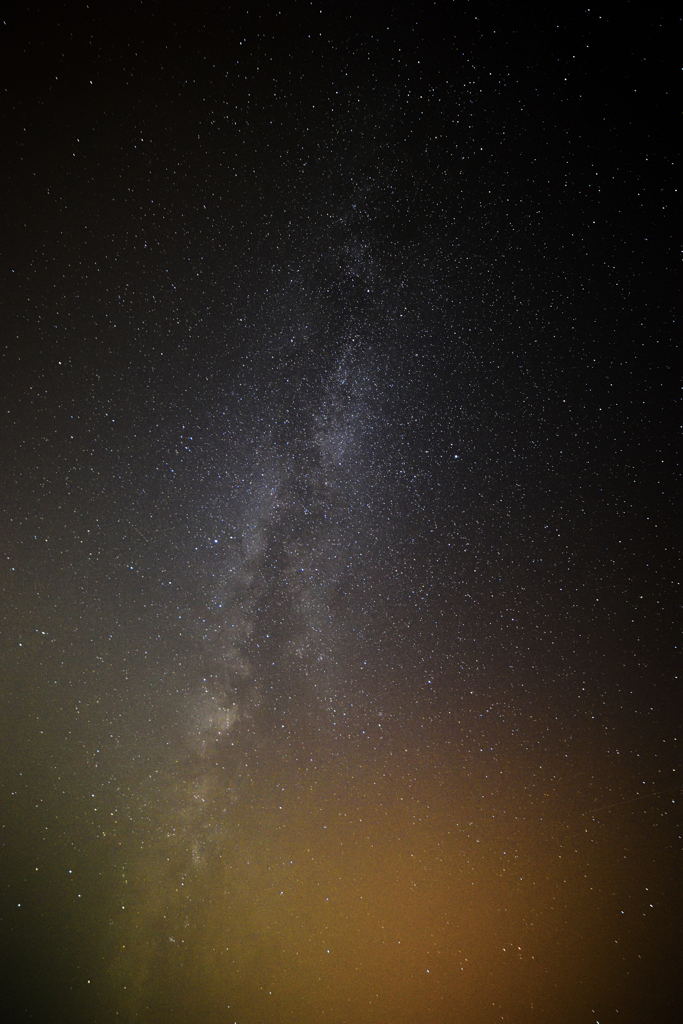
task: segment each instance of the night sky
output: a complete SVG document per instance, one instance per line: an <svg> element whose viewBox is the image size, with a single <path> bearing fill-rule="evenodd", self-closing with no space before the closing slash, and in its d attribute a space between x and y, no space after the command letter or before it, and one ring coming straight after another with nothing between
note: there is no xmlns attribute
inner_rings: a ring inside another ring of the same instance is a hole
<svg viewBox="0 0 683 1024"><path fill-rule="evenodd" d="M680 1008L680 692L675 674L677 505L673 406L677 124L670 22L657 4L507 10L503 4L316 5L149 3L21 5L5 12L0 34L2 387L0 460L1 546L0 872L3 1000L12 1021L76 1024L638 1024L674 1021Z"/></svg>

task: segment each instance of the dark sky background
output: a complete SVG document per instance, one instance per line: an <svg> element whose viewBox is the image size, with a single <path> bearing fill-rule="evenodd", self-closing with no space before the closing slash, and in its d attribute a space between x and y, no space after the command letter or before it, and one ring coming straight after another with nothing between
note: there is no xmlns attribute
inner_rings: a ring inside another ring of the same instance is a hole
<svg viewBox="0 0 683 1024"><path fill-rule="evenodd" d="M678 1020L680 924L680 693L675 674L676 525L673 326L675 205L673 31L659 4L524 9L494 4L281 5L23 4L6 12L1 28L2 522L1 903L5 1003L15 1021L124 1024L629 1024Z"/></svg>

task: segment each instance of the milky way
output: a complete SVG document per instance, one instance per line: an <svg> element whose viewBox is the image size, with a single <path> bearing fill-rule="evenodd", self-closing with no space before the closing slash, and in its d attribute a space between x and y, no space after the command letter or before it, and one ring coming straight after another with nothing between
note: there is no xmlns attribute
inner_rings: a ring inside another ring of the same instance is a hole
<svg viewBox="0 0 683 1024"><path fill-rule="evenodd" d="M524 14L444 5L370 13L146 5L114 12L22 10L4 25L4 252L2 722L2 920L12 1020L101 1024L439 1024L660 1022L677 1019L680 849L679 711L673 606L677 522L672 409L673 173L668 24L654 12Z"/></svg>

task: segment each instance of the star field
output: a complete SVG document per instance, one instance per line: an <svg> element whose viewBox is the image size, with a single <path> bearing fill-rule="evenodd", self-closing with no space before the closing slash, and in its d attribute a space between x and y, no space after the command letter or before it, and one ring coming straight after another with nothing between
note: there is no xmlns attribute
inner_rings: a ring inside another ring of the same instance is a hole
<svg viewBox="0 0 683 1024"><path fill-rule="evenodd" d="M3 239L2 510L2 926L11 1020L100 1024L462 1024L636 1024L677 1019L680 930L680 694L676 672L677 484L673 434L673 225L676 207L669 23L660 11L583 9L507 13L490 4L325 8L138 3L115 8L25 5L2 24Z"/></svg>

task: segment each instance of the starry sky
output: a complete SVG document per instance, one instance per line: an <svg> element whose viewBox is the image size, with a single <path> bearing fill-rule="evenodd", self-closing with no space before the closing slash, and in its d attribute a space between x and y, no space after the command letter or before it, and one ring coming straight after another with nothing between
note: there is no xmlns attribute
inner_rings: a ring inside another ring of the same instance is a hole
<svg viewBox="0 0 683 1024"><path fill-rule="evenodd" d="M0 30L3 225L0 294L2 314L0 830L4 999L14 1020L79 1024L637 1024L677 1020L680 930L680 694L675 672L676 505L673 410L675 130L670 23L656 4L511 10L490 3L353 5L193 3L23 4L5 14Z"/></svg>

